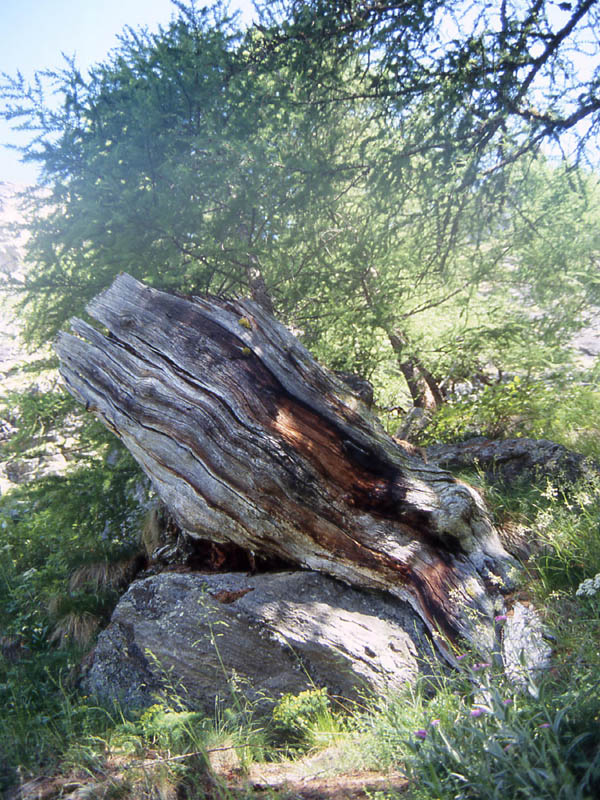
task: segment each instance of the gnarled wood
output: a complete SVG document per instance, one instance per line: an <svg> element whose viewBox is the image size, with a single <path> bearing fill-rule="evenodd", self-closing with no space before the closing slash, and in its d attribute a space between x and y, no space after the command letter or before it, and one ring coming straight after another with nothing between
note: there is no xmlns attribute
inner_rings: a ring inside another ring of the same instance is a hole
<svg viewBox="0 0 600 800"><path fill-rule="evenodd" d="M67 388L123 440L185 530L193 535L240 544L254 552L276 555L358 586L382 589L413 605L430 628L454 640L461 635L491 648L499 591L511 561L501 545L478 494L446 472L408 453L388 436L349 388L315 361L294 336L255 302L181 297L154 290L123 274L88 306L88 313L108 329L108 336L81 320L73 320L74 335L63 333L55 344Z"/></svg>

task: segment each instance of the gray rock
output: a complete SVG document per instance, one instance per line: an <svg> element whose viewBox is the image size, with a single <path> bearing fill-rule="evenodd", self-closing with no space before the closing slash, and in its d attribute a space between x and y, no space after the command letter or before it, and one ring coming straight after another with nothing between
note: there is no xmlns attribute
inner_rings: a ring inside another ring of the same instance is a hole
<svg viewBox="0 0 600 800"><path fill-rule="evenodd" d="M248 576L241 573L212 575L164 573L133 583L116 608L109 626L100 636L83 684L84 691L106 702L117 698L126 709L148 706L171 688L187 706L214 711L216 702L231 700L232 690L252 703L271 703L286 692L296 693L315 686L327 686L332 694L356 699L362 691L402 687L418 678L423 656L433 654L421 621L408 606L381 593L358 591L318 573L299 571Z"/></svg>
<svg viewBox="0 0 600 800"><path fill-rule="evenodd" d="M32 459L27 460L19 459L15 459L4 464L4 470L7 477L13 484L20 484L26 482L30 479L35 470L36 465Z"/></svg>
<svg viewBox="0 0 600 800"><path fill-rule="evenodd" d="M516 603L503 629L502 653L505 671L509 679L517 685L527 689L534 695L537 691L537 684L542 674L550 666L551 648L546 640L542 621L537 611L520 603Z"/></svg>
<svg viewBox="0 0 600 800"><path fill-rule="evenodd" d="M592 369L595 365L600 354L600 311L597 306L592 306L582 314L586 321L586 325L574 335L571 341L571 345L575 352L577 363L585 369Z"/></svg>
<svg viewBox="0 0 600 800"><path fill-rule="evenodd" d="M598 469L595 465L589 463L584 456L569 450L563 446L547 440L536 440L527 437L495 441L480 436L460 443L452 444L433 445L426 449L428 461L446 469L481 469L491 482L500 480L508 484L521 480L537 480L548 477L558 480L575 481L585 476L589 469Z"/></svg>

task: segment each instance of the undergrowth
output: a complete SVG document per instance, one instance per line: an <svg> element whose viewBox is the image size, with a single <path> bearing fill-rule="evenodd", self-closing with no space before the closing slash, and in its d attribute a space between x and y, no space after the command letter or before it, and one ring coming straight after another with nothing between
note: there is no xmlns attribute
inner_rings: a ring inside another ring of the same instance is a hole
<svg viewBox="0 0 600 800"><path fill-rule="evenodd" d="M459 670L449 677L440 674L433 680L422 680L410 693L380 698L363 718L365 736L363 752L382 766L402 766L411 782L411 797L420 800L503 800L510 797L534 800L593 800L600 795L600 524L600 475L584 478L578 485L522 485L508 495L496 487L483 487L497 514L518 517L528 528L534 552L523 567L523 578L517 594L526 601L532 600L541 611L549 640L553 643L552 669L530 682L528 691L514 685L498 667L480 661L476 653L463 652Z"/></svg>
<svg viewBox="0 0 600 800"><path fill-rule="evenodd" d="M453 397L441 407L421 436L423 444L458 441L474 436L484 436L492 439L524 436L550 440L593 458L600 458L600 394L595 383L578 382L567 377L552 381L527 379L516 376L507 382L494 384L474 391L466 396Z"/></svg>
<svg viewBox="0 0 600 800"><path fill-rule="evenodd" d="M563 483L527 484L506 489L485 485L482 476L475 476L500 524L507 519L518 520L536 546L525 564L518 596L534 601L553 640L553 667L527 692L512 685L496 666L482 664L479 655L465 651L459 671L423 679L411 692L370 698L358 711L339 710L323 688L279 699L269 714L259 714L242 698L211 715L185 708L175 695L160 697L151 709L126 715L117 707L103 707L77 690L78 665L130 578L140 530L140 474L128 455L112 446L100 431L92 452L63 477L48 477L17 488L0 498L0 792L36 774L87 775L90 781L104 781L105 796L140 798L162 796L229 798L230 793L211 772L211 758L220 753L241 773L254 761L298 758L333 742L344 746L354 766L403 771L410 781L409 797L421 800L487 800L521 798L525 800L590 800L600 795L600 479L590 476L574 487ZM465 414L456 406L439 416L433 430L439 439L487 428L483 424L509 396L503 419L504 432L547 436L571 445L594 430L598 393L576 390L557 411L545 394L514 392L514 385L496 393ZM38 419L24 405L20 417L30 439L51 425L52 400ZM598 442L591 437L585 450L598 453ZM60 420L65 410L59 401L55 413ZM383 791L372 797L392 798Z"/></svg>
<svg viewBox="0 0 600 800"><path fill-rule="evenodd" d="M464 661L460 673L438 685L433 694L430 686L421 683L410 695L382 698L365 720L371 746L382 763L401 764L412 785L412 797L433 800L520 798L555 800L592 800L600 792L600 730L598 712L599 678L596 667L578 668L567 680L561 681L551 674L540 681L533 696L509 683L504 676L490 666Z"/></svg>

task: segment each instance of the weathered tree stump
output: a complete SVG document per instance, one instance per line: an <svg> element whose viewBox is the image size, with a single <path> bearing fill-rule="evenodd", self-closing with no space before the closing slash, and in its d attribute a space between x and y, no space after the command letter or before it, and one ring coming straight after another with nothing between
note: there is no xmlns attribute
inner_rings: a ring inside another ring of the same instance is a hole
<svg viewBox="0 0 600 800"><path fill-rule="evenodd" d="M501 610L501 590L512 562L502 547L479 495L447 472L406 451L389 437L357 396L337 377L319 365L287 329L254 302L176 296L151 289L124 273L88 306L88 313L108 329L107 335L79 319L72 322L75 335L62 333L55 344L67 389L116 433L138 461L182 527L192 535L220 542L233 542L256 553L275 555L357 586L382 589L411 604L432 631L453 642L462 636L486 649L494 644L494 615Z"/></svg>

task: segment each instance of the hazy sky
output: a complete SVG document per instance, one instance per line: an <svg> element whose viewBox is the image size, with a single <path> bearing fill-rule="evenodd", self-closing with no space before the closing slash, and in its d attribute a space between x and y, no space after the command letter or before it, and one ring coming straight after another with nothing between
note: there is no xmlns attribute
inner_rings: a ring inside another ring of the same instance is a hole
<svg viewBox="0 0 600 800"><path fill-rule="evenodd" d="M36 70L59 67L64 64L61 53L75 57L77 65L83 69L103 59L118 43L116 37L128 25L134 28L145 27L155 31L159 25L166 25L176 11L170 0L0 0L0 71L14 76L19 69L27 79L32 79ZM18 153L0 146L0 181L19 183L35 182L36 171L33 165L20 165ZM0 145L22 142L18 135L14 133L7 124L0 120ZM231 0L230 9L241 9L245 22L252 17L252 0ZM197 6L210 5L210 0L203 0Z"/></svg>

